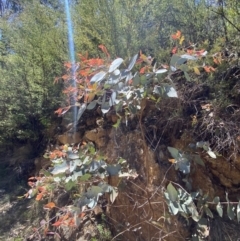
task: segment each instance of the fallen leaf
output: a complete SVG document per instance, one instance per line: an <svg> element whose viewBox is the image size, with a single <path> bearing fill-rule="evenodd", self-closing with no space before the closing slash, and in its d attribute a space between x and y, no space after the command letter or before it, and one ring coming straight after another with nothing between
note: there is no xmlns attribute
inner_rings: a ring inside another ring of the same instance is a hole
<svg viewBox="0 0 240 241"><path fill-rule="evenodd" d="M195 73L198 75L200 75L200 72L198 68L196 67L193 68Z"/></svg>
<svg viewBox="0 0 240 241"><path fill-rule="evenodd" d="M177 162L176 161L175 159L168 159L169 162L173 164Z"/></svg>
<svg viewBox="0 0 240 241"><path fill-rule="evenodd" d="M182 45L182 44L185 39L184 35L183 37L182 35L179 41L179 44Z"/></svg>
<svg viewBox="0 0 240 241"><path fill-rule="evenodd" d="M44 206L44 208L51 209L57 206L55 204L54 202L51 202L47 204Z"/></svg>
<svg viewBox="0 0 240 241"><path fill-rule="evenodd" d="M41 200L43 196L43 192L42 192L38 194L36 198L37 201L40 201Z"/></svg>

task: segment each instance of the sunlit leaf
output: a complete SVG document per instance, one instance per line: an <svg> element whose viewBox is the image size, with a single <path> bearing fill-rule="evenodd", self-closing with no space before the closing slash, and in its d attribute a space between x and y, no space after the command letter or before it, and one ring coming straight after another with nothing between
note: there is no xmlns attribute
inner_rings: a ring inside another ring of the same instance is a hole
<svg viewBox="0 0 240 241"><path fill-rule="evenodd" d="M239 224L240 221L240 202L239 200L237 207L237 218Z"/></svg>
<svg viewBox="0 0 240 241"><path fill-rule="evenodd" d="M155 74L159 74L164 73L168 71L167 69L160 69L156 71Z"/></svg>
<svg viewBox="0 0 240 241"><path fill-rule="evenodd" d="M117 121L113 126L113 127L118 128L119 127L121 122L121 118L118 118Z"/></svg>
<svg viewBox="0 0 240 241"><path fill-rule="evenodd" d="M114 60L111 64L108 71L110 73L117 69L121 64L122 64L123 60L122 58L118 58Z"/></svg>
<svg viewBox="0 0 240 241"><path fill-rule="evenodd" d="M179 40L179 44L182 45L182 44L185 39L185 38L186 37L182 36L181 37Z"/></svg>
<svg viewBox="0 0 240 241"><path fill-rule="evenodd" d="M200 75L200 72L198 68L196 67L192 68L194 69L195 74Z"/></svg>
<svg viewBox="0 0 240 241"><path fill-rule="evenodd" d="M180 56L182 57L181 58L189 60L195 60L196 62L197 58L191 55L185 54Z"/></svg>
<svg viewBox="0 0 240 241"><path fill-rule="evenodd" d="M65 161L61 164L55 165L53 170L50 172L54 175L58 175L57 174L63 173L69 169L69 167L66 161Z"/></svg>
<svg viewBox="0 0 240 241"><path fill-rule="evenodd" d="M171 214L175 215L179 212L179 208L177 203L175 202L169 202L168 206L170 213L173 213Z"/></svg>
<svg viewBox="0 0 240 241"><path fill-rule="evenodd" d="M136 54L130 61L130 62L128 66L128 71L130 71L134 66L138 57L138 54Z"/></svg>
<svg viewBox="0 0 240 241"><path fill-rule="evenodd" d="M177 201L178 197L178 193L174 186L173 186L171 182L170 182L167 187L167 191L169 195L170 200L173 202Z"/></svg>
<svg viewBox="0 0 240 241"><path fill-rule="evenodd" d="M68 158L72 160L79 159L79 155L75 153L70 153L69 155L68 153Z"/></svg>
<svg viewBox="0 0 240 241"><path fill-rule="evenodd" d="M177 162L176 161L175 159L168 159L169 162L173 164Z"/></svg>
<svg viewBox="0 0 240 241"><path fill-rule="evenodd" d="M90 83L93 83L98 82L102 80L103 80L103 79L106 75L107 73L104 71L100 71L100 72L94 75L91 79Z"/></svg>
<svg viewBox="0 0 240 241"><path fill-rule="evenodd" d="M230 220L233 220L235 216L233 209L232 203L231 205L228 197L228 193L226 191L226 199L228 204L227 207L227 214Z"/></svg>
<svg viewBox="0 0 240 241"><path fill-rule="evenodd" d="M113 203L118 195L118 190L115 188L113 188L110 194L110 199L111 203Z"/></svg>
<svg viewBox="0 0 240 241"><path fill-rule="evenodd" d="M169 86L171 87L165 87L167 96L169 97L173 97L178 98L178 96L176 91L173 87Z"/></svg>
<svg viewBox="0 0 240 241"><path fill-rule="evenodd" d="M117 94L116 92L113 92L109 100L109 106L113 106L115 103L116 98Z"/></svg>
<svg viewBox="0 0 240 241"><path fill-rule="evenodd" d="M215 153L210 150L207 151L207 152L209 156L215 159L216 159L216 157Z"/></svg>
<svg viewBox="0 0 240 241"><path fill-rule="evenodd" d="M78 111L77 117L76 121L79 121L82 115L86 109L87 108L87 104L85 103L83 103L80 107Z"/></svg>

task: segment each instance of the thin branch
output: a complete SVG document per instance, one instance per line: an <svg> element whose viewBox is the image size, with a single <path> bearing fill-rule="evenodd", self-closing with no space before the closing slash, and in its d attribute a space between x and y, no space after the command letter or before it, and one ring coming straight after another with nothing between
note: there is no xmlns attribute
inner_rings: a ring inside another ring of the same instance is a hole
<svg viewBox="0 0 240 241"><path fill-rule="evenodd" d="M240 28L237 27L232 21L227 18L223 12L217 12L213 10L210 10L213 12L221 16L229 23L239 32L240 32Z"/></svg>

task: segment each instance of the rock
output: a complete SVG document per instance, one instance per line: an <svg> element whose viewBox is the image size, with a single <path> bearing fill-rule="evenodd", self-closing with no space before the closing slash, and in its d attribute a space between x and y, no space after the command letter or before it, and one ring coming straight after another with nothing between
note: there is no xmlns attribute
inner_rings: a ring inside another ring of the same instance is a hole
<svg viewBox="0 0 240 241"><path fill-rule="evenodd" d="M65 133L61 135L60 134L57 138L58 142L61 142L59 143L64 145L67 144L77 144L81 142L82 141L82 137L81 137L80 133L76 132L77 133Z"/></svg>
<svg viewBox="0 0 240 241"><path fill-rule="evenodd" d="M108 131L102 128L98 128L88 131L85 132L84 138L95 143L98 148L101 148L106 146L108 142L109 138L108 133Z"/></svg>
<svg viewBox="0 0 240 241"><path fill-rule="evenodd" d="M96 206L95 206L93 211L96 216L101 215L103 212L102 208L98 205Z"/></svg>

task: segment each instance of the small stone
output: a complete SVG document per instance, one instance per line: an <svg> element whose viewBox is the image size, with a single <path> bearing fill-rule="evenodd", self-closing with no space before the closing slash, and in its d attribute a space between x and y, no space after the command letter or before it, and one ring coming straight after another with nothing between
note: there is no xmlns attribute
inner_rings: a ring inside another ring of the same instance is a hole
<svg viewBox="0 0 240 241"><path fill-rule="evenodd" d="M93 211L96 216L101 215L103 212L102 208L98 205L94 207Z"/></svg>

